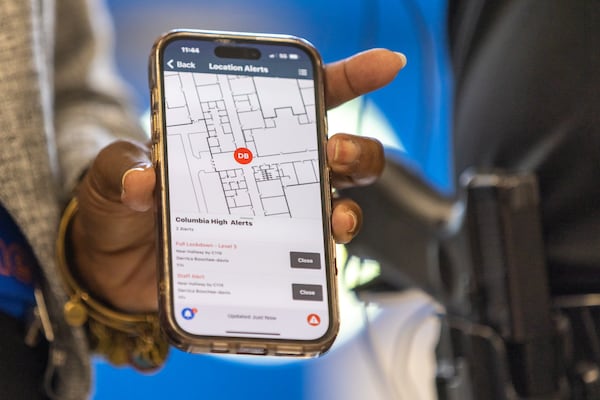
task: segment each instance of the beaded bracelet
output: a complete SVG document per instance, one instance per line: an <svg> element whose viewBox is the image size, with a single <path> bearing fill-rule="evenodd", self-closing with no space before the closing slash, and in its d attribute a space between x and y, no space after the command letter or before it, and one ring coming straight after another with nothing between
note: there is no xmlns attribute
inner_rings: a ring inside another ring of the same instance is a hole
<svg viewBox="0 0 600 400"><path fill-rule="evenodd" d="M114 309L95 299L77 282L69 266L67 235L72 221L78 210L78 200L74 197L65 209L60 222L56 247L57 260L58 268L63 278L69 299L65 304L63 311L65 320L71 327L86 327L91 350L103 356L111 363L118 366L128 364L141 371L149 371L160 367L164 362L168 354L169 346L161 331L157 313L125 313Z"/></svg>

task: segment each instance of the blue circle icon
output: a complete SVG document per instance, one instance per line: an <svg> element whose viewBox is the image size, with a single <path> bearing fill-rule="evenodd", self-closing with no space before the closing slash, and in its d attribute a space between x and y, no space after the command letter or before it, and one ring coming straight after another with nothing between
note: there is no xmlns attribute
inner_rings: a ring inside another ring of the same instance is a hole
<svg viewBox="0 0 600 400"><path fill-rule="evenodd" d="M193 309L189 308L184 308L181 312L182 317L187 320L189 320L193 319L195 315L195 311Z"/></svg>

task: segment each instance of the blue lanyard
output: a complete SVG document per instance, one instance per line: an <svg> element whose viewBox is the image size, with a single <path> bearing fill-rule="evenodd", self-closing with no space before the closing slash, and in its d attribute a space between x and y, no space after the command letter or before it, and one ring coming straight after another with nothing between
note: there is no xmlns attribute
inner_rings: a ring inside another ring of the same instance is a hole
<svg viewBox="0 0 600 400"><path fill-rule="evenodd" d="M0 206L0 311L18 318L23 318L26 312L35 304L34 295L34 275L38 266L32 251L21 231L4 207Z"/></svg>

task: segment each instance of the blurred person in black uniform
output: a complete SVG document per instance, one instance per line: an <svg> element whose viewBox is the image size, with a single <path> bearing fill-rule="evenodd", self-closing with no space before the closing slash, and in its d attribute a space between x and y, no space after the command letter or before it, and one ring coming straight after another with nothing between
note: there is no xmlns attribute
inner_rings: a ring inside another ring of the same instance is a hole
<svg viewBox="0 0 600 400"><path fill-rule="evenodd" d="M449 40L455 83L453 131L453 152L455 179L458 187L459 176L469 168L481 171L500 169L505 171L534 173L539 181L541 226L550 297L555 305L559 296L591 295L600 293L600 116L600 0L449 0ZM595 306L561 310L562 314L568 316L572 336L568 339L574 346L561 362L571 380L571 397L576 398L597 398L596 389L580 389L578 374L597 371L600 366L600 308L597 299ZM539 283L530 281L531 288Z"/></svg>
<svg viewBox="0 0 600 400"><path fill-rule="evenodd" d="M468 232L472 227L465 223L470 208L462 215L454 201L465 199L461 178L466 171L521 173L532 173L538 178L540 194L542 279L547 276L549 282L519 282L521 290L533 289L517 300L531 296L535 289L549 297L547 313L552 313L568 295L571 302L585 296L589 306L559 311L568 317L572 332L568 339L575 347L566 346L562 367L591 367L589 376L600 376L600 133L600 0L448 0L448 37L454 83L452 134L452 165L455 193L450 199L433 189L402 163L392 162L375 188L353 193L365 208L366 216L363 232L349 247L351 253L381 261L381 277L359 289L397 290L412 286L424 288L445 305L451 318L469 319L470 327L502 320L512 324L511 294L505 289L517 279L495 269L482 279L480 264L473 268L472 255L479 232ZM483 390L481 382L490 383L496 358L481 353L494 352L491 339L481 347L475 336L464 329L462 338L452 337L454 350L473 357L469 361L475 384L470 389L474 398L504 391L504 382L492 383L490 391ZM524 240L517 244L521 253L538 247ZM518 358L510 367L526 370L525 362ZM494 244L487 256L493 259L500 245ZM554 340L552 332L541 332L547 335L545 345ZM496 256L496 263L506 267L505 259ZM505 333L493 325L495 332L496 338ZM495 216L488 218L489 225L498 224ZM504 316L484 315L491 310ZM544 348L554 351L561 346L557 346ZM483 253L490 248L476 248ZM525 349L529 343L519 342Z"/></svg>
<svg viewBox="0 0 600 400"><path fill-rule="evenodd" d="M600 301L592 295L600 293L600 131L600 2L596 0L500 0L450 0L449 5L449 40L455 84L453 131L453 158L456 187L462 174L467 170L488 171L496 170L533 173L539 181L541 230L551 307L560 307L567 295L570 303L580 301L582 306L561 309L560 314L568 317L570 328L566 339L574 346L556 351L571 382L571 395L575 398L597 398L595 383L580 384L580 373L600 371ZM528 365L511 352L513 376L521 368L536 370L544 367ZM515 384L521 395L529 391L521 380ZM530 288L537 288L542 282L529 282ZM481 365L473 365L476 374ZM531 385L538 383L532 377Z"/></svg>
<svg viewBox="0 0 600 400"><path fill-rule="evenodd" d="M451 0L449 6L449 35L455 82L455 96L453 134L454 168L456 178L469 167L533 171L539 179L544 237L552 294L563 294L600 292L600 133L600 2L596 0Z"/></svg>
<svg viewBox="0 0 600 400"><path fill-rule="evenodd" d="M449 38L455 84L453 131L453 152L455 179L458 185L460 174L469 169L482 171L497 169L513 172L532 172L538 178L540 194L540 212L543 246L551 302L557 307L568 297L568 302L578 302L582 305L561 310L560 314L568 317L571 334L567 333L567 346L560 362L570 380L572 398L598 398L598 382L589 381L600 369L600 302L594 295L600 294L600 122L600 1L594 0L449 0ZM512 368L520 368L525 364L516 357ZM536 287L539 282L529 282L530 287ZM529 365L534 370L541 367Z"/></svg>

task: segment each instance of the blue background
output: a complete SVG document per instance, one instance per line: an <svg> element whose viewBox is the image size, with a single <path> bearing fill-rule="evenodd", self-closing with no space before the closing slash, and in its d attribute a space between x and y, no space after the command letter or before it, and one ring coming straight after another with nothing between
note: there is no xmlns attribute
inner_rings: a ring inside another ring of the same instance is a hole
<svg viewBox="0 0 600 400"><path fill-rule="evenodd" d="M152 44L161 33L174 28L192 28L293 34L306 38L316 46L326 62L338 60L371 47L385 47L407 54L408 64L391 85L366 97L380 109L406 150L403 157L419 166L424 175L441 189L450 190L449 113L450 84L445 44L445 0L223 0L219 1L185 0L108 0L115 24L117 61L120 70L133 87L135 105L140 113L148 108L147 62ZM322 359L296 361L186 354L172 349L167 365L157 373L144 375L127 368L115 369L101 360L96 360L96 399L160 398L192 399L305 399L308 392L314 393L308 373L314 363L320 363ZM363 132L375 137L377 132ZM355 132L362 131L358 125Z"/></svg>

